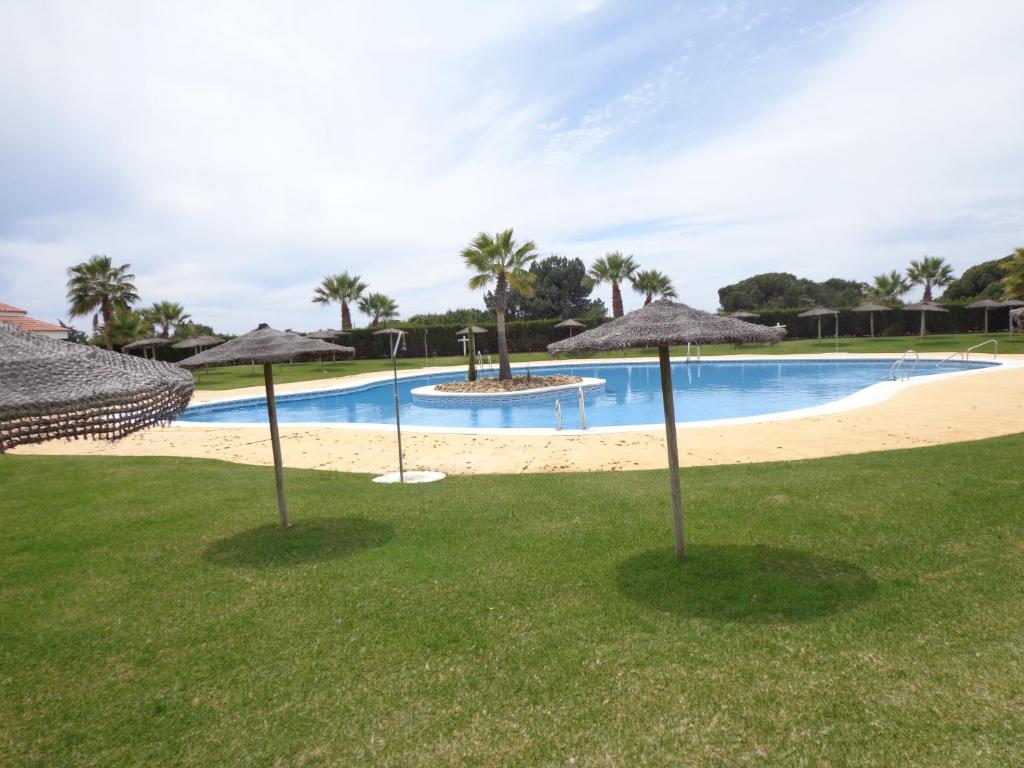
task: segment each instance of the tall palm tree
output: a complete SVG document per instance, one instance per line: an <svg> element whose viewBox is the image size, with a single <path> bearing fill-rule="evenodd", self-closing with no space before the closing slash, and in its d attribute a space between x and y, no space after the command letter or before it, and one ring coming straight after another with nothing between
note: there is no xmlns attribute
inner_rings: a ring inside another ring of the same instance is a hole
<svg viewBox="0 0 1024 768"><path fill-rule="evenodd" d="M112 351L111 324L115 309L127 309L140 298L133 283L135 276L128 272L129 264L114 266L109 256L95 254L91 259L68 269L67 298L70 304L70 317L86 316L92 313L94 330L99 324L99 318L102 317L104 338L107 349Z"/></svg>
<svg viewBox="0 0 1024 768"><path fill-rule="evenodd" d="M925 303L933 300L932 288L946 286L954 280L953 267L945 262L943 258L924 256L920 261L912 260L907 271L907 278L910 285L924 285L924 291L922 299Z"/></svg>
<svg viewBox="0 0 1024 768"><path fill-rule="evenodd" d="M483 231L460 253L467 267L475 273L469 281L469 287L476 290L482 289L493 281L495 285L494 293L497 322L497 335L499 359L499 379L508 380L512 378L507 345L505 318L510 291L525 297L533 295L532 283L537 276L528 269L538 256L535 244L530 240L519 246L513 238L513 230L509 228L492 237Z"/></svg>
<svg viewBox="0 0 1024 768"><path fill-rule="evenodd" d="M397 303L389 297L379 292L374 292L360 298L358 304L359 310L371 318L371 327L377 327L382 320L387 321L395 319L399 316Z"/></svg>
<svg viewBox="0 0 1024 768"><path fill-rule="evenodd" d="M869 297L877 302L894 306L899 305L902 297L911 287L899 271L894 270L889 273L873 276L873 284L868 290Z"/></svg>
<svg viewBox="0 0 1024 768"><path fill-rule="evenodd" d="M1011 299L1024 299L1024 248L1017 248L1001 265L1006 272L1003 282L1006 288L1006 298Z"/></svg>
<svg viewBox="0 0 1024 768"><path fill-rule="evenodd" d="M145 316L154 326L159 326L161 338L170 338L170 332L172 325L176 329L192 317L184 311L184 307L180 303L169 301L161 301L155 303L149 308L143 311Z"/></svg>
<svg viewBox="0 0 1024 768"><path fill-rule="evenodd" d="M649 305L656 295L659 298L676 298L677 294L670 278L665 274L657 270L636 271L631 280L634 289L645 296L644 306Z"/></svg>
<svg viewBox="0 0 1024 768"><path fill-rule="evenodd" d="M612 288L612 297L613 317L618 318L624 314L620 286L623 282L631 279L639 267L633 256L624 256L617 250L597 259L588 270L588 274L595 284L610 283Z"/></svg>
<svg viewBox="0 0 1024 768"><path fill-rule="evenodd" d="M368 287L358 275L351 275L346 271L333 275L329 275L323 278L321 285L316 288L312 302L327 306L333 302L339 303L341 311L341 330L350 330L352 326L350 304L358 302Z"/></svg>

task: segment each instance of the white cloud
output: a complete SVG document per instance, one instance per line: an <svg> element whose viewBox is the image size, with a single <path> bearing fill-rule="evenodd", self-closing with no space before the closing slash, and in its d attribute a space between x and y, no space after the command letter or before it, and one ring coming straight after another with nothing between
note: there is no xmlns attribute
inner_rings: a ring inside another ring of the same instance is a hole
<svg viewBox="0 0 1024 768"><path fill-rule="evenodd" d="M656 104L675 97L682 71L653 70L647 85L630 87L568 119L559 106L565 94L535 90L506 65L534 37L584 23L597 4L466 3L398 4L385 15L378 6L221 5L108 6L108 13L76 4L7 6L0 28L0 109L19 118L0 125L0 149L30 159L57 156L69 184L82 186L59 211L46 206L59 196L53 183L0 236L0 297L48 318L64 312L64 268L98 251L132 262L144 300L177 299L198 319L237 332L262 321L295 328L326 325L335 315L308 302L313 286L327 273L350 268L398 301L404 314L482 303L468 291L457 252L476 231L512 226L547 250L588 259L617 248L673 275L685 300L713 308L717 287L758 271L786 270L821 279L832 275L863 279L927 252L945 256L961 268L1019 246L1024 198L1018 172L1024 156L1024 50L1024 9L1009 0L966 5L950 0L917 0L835 17L853 31L824 63L801 76L798 87L742 127L696 146L633 147L627 154L609 155L606 140L657 119ZM629 237L579 236L579 232L631 230ZM740 3L723 13L749 25Z"/></svg>

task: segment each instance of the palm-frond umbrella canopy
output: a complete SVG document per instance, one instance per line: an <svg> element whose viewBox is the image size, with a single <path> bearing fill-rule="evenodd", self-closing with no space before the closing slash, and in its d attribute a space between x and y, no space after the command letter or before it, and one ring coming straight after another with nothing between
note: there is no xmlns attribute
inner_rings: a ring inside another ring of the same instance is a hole
<svg viewBox="0 0 1024 768"><path fill-rule="evenodd" d="M678 452L669 347L673 345L692 344L760 342L775 343L785 335L785 330L748 323L735 318L722 317L665 299L661 299L621 317L568 339L551 344L546 348L553 354L626 349L636 347L658 347L674 522L676 556L682 558L685 551L685 537L678 457Z"/></svg>
<svg viewBox="0 0 1024 768"><path fill-rule="evenodd" d="M861 313L866 312L870 313L869 317L870 321L870 336L874 339L875 333L874 316L874 312L887 311L891 308L880 304L872 302L865 302L852 309L852 311Z"/></svg>
<svg viewBox="0 0 1024 768"><path fill-rule="evenodd" d="M306 334L306 338L325 340L329 340L337 338L343 335L349 335L350 331L331 329L324 329Z"/></svg>
<svg viewBox="0 0 1024 768"><path fill-rule="evenodd" d="M731 313L729 317L742 319L753 318L759 317L754 313L742 310L738 310L738 311Z"/></svg>
<svg viewBox="0 0 1024 768"><path fill-rule="evenodd" d="M210 335L199 335L182 340L172 345L172 348L177 349L186 350L193 349L200 350L224 343L225 339Z"/></svg>
<svg viewBox="0 0 1024 768"><path fill-rule="evenodd" d="M1016 299L1008 299L1001 302L1001 307L1009 309L1009 331L1012 337L1014 330L1014 318L1020 319L1020 314L1016 308L1024 308L1024 301Z"/></svg>
<svg viewBox="0 0 1024 768"><path fill-rule="evenodd" d="M904 311L918 311L921 313L920 332L920 336L922 339L926 331L926 312L948 313L948 310L938 305L931 302L918 302L920 303L910 304L903 307Z"/></svg>
<svg viewBox="0 0 1024 768"><path fill-rule="evenodd" d="M287 508L284 489L283 470L274 391L272 364L302 361L326 357L351 356L355 353L354 348L337 345L270 328L268 324L261 324L257 329L180 361L178 365L190 370L214 366L263 363L264 377L274 463L279 515L282 527L288 527Z"/></svg>
<svg viewBox="0 0 1024 768"><path fill-rule="evenodd" d="M155 347L167 345L171 343L171 339L160 337L145 337L126 344L121 347L122 352L132 352L140 349L145 357L147 349L154 349L154 354L153 359L155 359Z"/></svg>
<svg viewBox="0 0 1024 768"><path fill-rule="evenodd" d="M168 363L147 361L139 358L23 332L0 322L0 452L20 444L85 437L116 439L149 426L169 421L188 404L194 387L190 375Z"/></svg>
<svg viewBox="0 0 1024 768"><path fill-rule="evenodd" d="M984 332L989 333L989 310L995 308L1001 308L1005 305L1001 302L988 299L983 299L967 305L967 309L984 309Z"/></svg>
<svg viewBox="0 0 1024 768"><path fill-rule="evenodd" d="M463 336L468 338L469 348L468 354L471 359L475 357L475 335L487 333L487 329L475 325L471 325L457 331L457 336ZM465 344L462 352L466 353Z"/></svg>
<svg viewBox="0 0 1024 768"><path fill-rule="evenodd" d="M812 309L799 314L798 317L804 318L817 317L817 336L820 341L822 334L821 317L831 315L835 316L836 324L836 336L838 336L838 310L820 306L817 306Z"/></svg>
<svg viewBox="0 0 1024 768"><path fill-rule="evenodd" d="M582 328L586 328L586 325L574 319L570 318L558 323L553 326L556 328L569 328L569 338L572 338L574 329Z"/></svg>

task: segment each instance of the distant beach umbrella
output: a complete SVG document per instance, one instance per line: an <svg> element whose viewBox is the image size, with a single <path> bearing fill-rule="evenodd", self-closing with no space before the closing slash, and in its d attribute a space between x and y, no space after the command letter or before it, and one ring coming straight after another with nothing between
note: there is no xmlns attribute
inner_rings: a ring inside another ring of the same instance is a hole
<svg viewBox="0 0 1024 768"><path fill-rule="evenodd" d="M457 331L457 336L467 337L461 341L465 342L468 338L469 349L468 354L471 359L475 356L475 335L488 333L487 329L478 326L472 325ZM464 343L463 354L467 354L465 343Z"/></svg>
<svg viewBox="0 0 1024 768"><path fill-rule="evenodd" d="M265 389L275 471L275 479L280 522L283 528L289 526L283 476L283 469L274 390L272 364L311 360L325 357L354 356L354 348L337 345L270 328L267 324L261 324L258 328L179 362L183 368L190 369L218 366L263 363Z"/></svg>
<svg viewBox="0 0 1024 768"><path fill-rule="evenodd" d="M172 365L106 351L90 345L77 344L20 331L0 321L0 452L20 445L56 439L89 438L118 439L143 428L169 421L187 406L193 390L192 376Z"/></svg>
<svg viewBox="0 0 1024 768"><path fill-rule="evenodd" d="M325 340L329 341L344 335L350 335L350 331L331 329L325 329L305 334L306 338Z"/></svg>
<svg viewBox="0 0 1024 768"><path fill-rule="evenodd" d="M967 309L984 309L984 333L989 333L989 310L995 308L1001 308L1005 306L1002 302L996 301L989 299L983 299L967 305Z"/></svg>
<svg viewBox="0 0 1024 768"><path fill-rule="evenodd" d="M1013 299L1002 301L1001 306L1009 308L1008 328L1010 335L1011 341L1015 326L1019 326L1024 324L1024 301Z"/></svg>
<svg viewBox="0 0 1024 768"><path fill-rule="evenodd" d="M786 334L784 330L748 323L738 319L718 316L663 298L621 317L567 339L548 345L548 351L553 354L626 349L636 347L658 347L674 523L676 556L682 558L685 553L685 533L683 505L681 492L675 415L669 349L670 345L753 342L776 343Z"/></svg>
<svg viewBox="0 0 1024 768"><path fill-rule="evenodd" d="M947 313L948 310L938 305L931 302L918 302L920 303L910 304L903 307L904 311L918 311L921 313L920 332L920 338L923 339L926 331L926 315L928 312Z"/></svg>
<svg viewBox="0 0 1024 768"><path fill-rule="evenodd" d="M220 337L209 335L200 335L185 339L171 345L173 349L188 350L195 350L200 351L204 349L224 343L226 341Z"/></svg>
<svg viewBox="0 0 1024 768"><path fill-rule="evenodd" d="M798 317L806 318L813 317L817 317L817 336L820 341L822 338L822 334L821 317L830 315L834 316L836 325L836 337L838 340L838 310L820 306L817 306L812 309L799 314Z"/></svg>
<svg viewBox="0 0 1024 768"><path fill-rule="evenodd" d="M730 314L729 317L742 319L757 318L758 316L757 314L743 310L739 310Z"/></svg>
<svg viewBox="0 0 1024 768"><path fill-rule="evenodd" d="M554 325L555 328L569 328L569 338L572 338L574 329L581 328L586 328L586 325L574 319L569 318Z"/></svg>
<svg viewBox="0 0 1024 768"><path fill-rule="evenodd" d="M891 308L877 303L866 302L852 309L855 312L866 312L870 313L869 317L870 321L870 334L871 338L875 338L874 312L887 311Z"/></svg>
<svg viewBox="0 0 1024 768"><path fill-rule="evenodd" d="M171 339L160 337L145 337L126 344L121 347L121 352L132 352L136 350L141 350L145 358L146 356L146 350L153 350L152 357L155 361L155 347L168 345L171 343Z"/></svg>

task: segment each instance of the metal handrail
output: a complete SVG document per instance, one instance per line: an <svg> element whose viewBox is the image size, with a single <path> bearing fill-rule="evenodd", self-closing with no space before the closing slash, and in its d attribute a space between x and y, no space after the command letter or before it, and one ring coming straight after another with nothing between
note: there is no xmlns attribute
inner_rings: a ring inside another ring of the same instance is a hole
<svg viewBox="0 0 1024 768"><path fill-rule="evenodd" d="M584 391L582 385L578 389L579 410L580 414L581 430L587 430L586 414Z"/></svg>
<svg viewBox="0 0 1024 768"><path fill-rule="evenodd" d="M970 352L990 343L994 345L993 359L997 359L998 351L998 340L993 338L982 342L967 349L965 355L965 361L969 359Z"/></svg>
<svg viewBox="0 0 1024 768"><path fill-rule="evenodd" d="M966 361L965 352L954 352L947 356L947 357L936 363L936 368L941 367L945 363L951 360L959 355L962 361Z"/></svg>
<svg viewBox="0 0 1024 768"><path fill-rule="evenodd" d="M556 431L561 431L563 428L563 420L561 404L560 400L556 399L554 404L555 416L555 427Z"/></svg>
<svg viewBox="0 0 1024 768"><path fill-rule="evenodd" d="M897 380L896 371L903 371L904 364L910 355L914 355L914 363L909 374L904 374L900 380L907 380L915 371L919 361L919 355L914 349L907 349L899 359L895 361L890 369L889 376L889 380L893 381Z"/></svg>
<svg viewBox="0 0 1024 768"><path fill-rule="evenodd" d="M686 362L689 363L691 362L691 342L687 342ZM700 344L695 344L696 348L696 359L698 363L701 361L701 348Z"/></svg>

